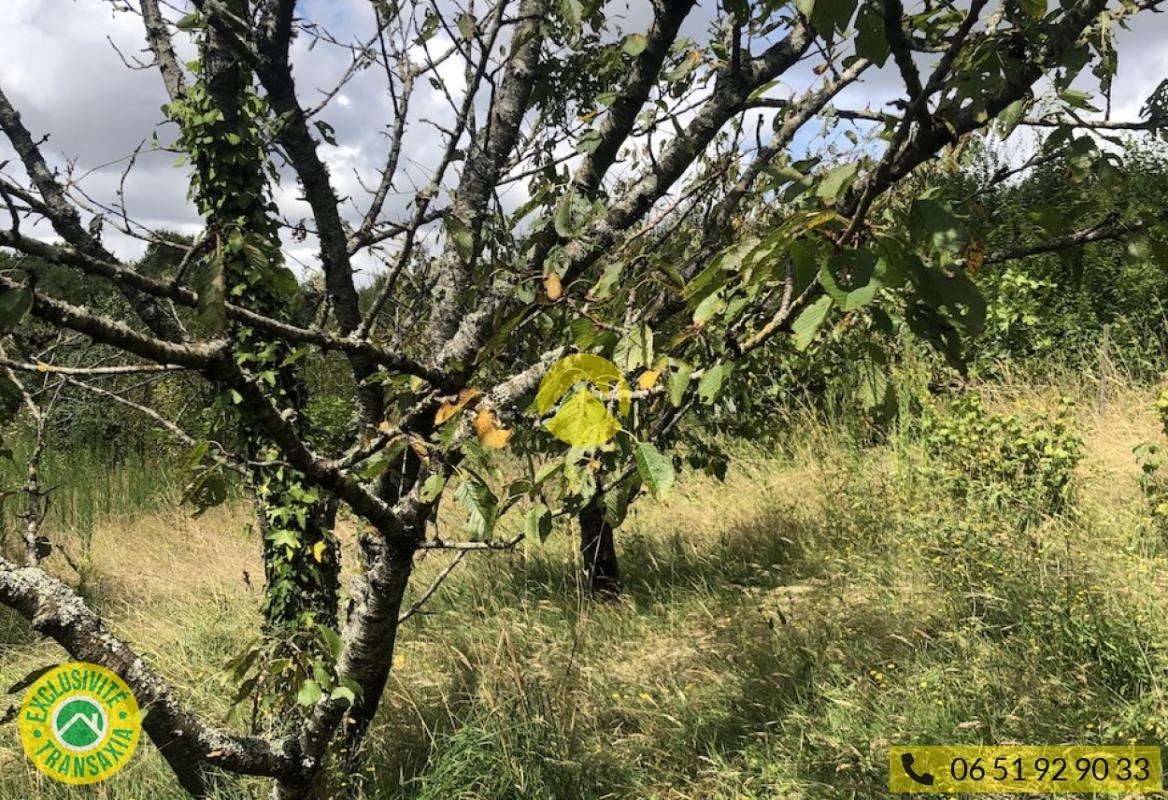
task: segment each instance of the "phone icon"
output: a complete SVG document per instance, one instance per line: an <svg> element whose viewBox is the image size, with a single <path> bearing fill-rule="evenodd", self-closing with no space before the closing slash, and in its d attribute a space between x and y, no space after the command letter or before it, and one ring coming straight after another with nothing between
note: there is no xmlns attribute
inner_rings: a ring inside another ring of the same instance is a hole
<svg viewBox="0 0 1168 800"><path fill-rule="evenodd" d="M910 753L905 753L901 755L901 762L905 772L911 780L921 785L928 786L933 785L935 779L933 775L929 773L918 774L913 768L914 756Z"/></svg>

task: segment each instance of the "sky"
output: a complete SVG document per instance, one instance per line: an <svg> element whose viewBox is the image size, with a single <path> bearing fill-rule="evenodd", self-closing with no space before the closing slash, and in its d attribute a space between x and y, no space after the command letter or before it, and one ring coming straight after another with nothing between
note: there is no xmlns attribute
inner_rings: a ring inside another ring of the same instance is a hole
<svg viewBox="0 0 1168 800"><path fill-rule="evenodd" d="M108 205L117 198L127 155L156 131L163 142L173 141L173 127L159 124L167 97L156 69L130 68L123 59L149 61L139 16L115 10L122 0L0 0L0 84L36 138L49 134L42 150L56 167L71 163L86 195ZM320 117L337 130L338 147L322 145L319 152L329 165L338 194L363 206L365 195L360 184L375 185L379 164L384 158L390 105L376 70L368 70L340 91ZM130 216L148 227L194 232L202 226L186 196L187 175L171 153L143 153L125 179L124 194ZM1146 98L1168 74L1168 14L1144 15L1133 30L1118 32L1119 72L1113 91L1113 119L1135 119ZM417 92L414 129L385 211L391 217L402 216L426 167L437 163L441 139L418 121L449 122L453 115L438 89L423 83ZM315 105L348 67L348 54L325 44L309 50L310 39L301 35L294 45L295 74L304 106ZM301 0L301 15L327 24L339 37L351 39L370 28L372 17L368 0ZM899 81L887 68L850 89L840 106L877 108L892 97ZM650 14L646 0L615 0L609 13L624 18L618 25L626 31L645 29ZM283 180L275 193L281 209L291 220L311 217L292 180ZM714 0L701 0L682 33L704 42ZM135 258L145 245L106 226L105 243L121 257ZM286 254L306 271L316 264L314 241L300 243L286 241ZM460 67L452 61L440 74L448 90L457 93L464 84ZM801 88L798 81L815 79L805 70L774 90L780 94ZM523 186L515 186L503 199L512 208L525 200ZM375 260L361 260L362 283L379 267ZM0 163L13 155L6 140L0 140ZM797 144L805 144L819 127L812 123ZM189 43L179 42L182 56L194 56ZM345 216L359 219L358 205L351 205ZM11 163L3 168L13 175L21 174Z"/></svg>

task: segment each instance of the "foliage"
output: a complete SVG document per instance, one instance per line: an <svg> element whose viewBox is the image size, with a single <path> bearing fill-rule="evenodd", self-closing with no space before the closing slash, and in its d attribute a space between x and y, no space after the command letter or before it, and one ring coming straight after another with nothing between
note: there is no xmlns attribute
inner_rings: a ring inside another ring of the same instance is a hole
<svg viewBox="0 0 1168 800"><path fill-rule="evenodd" d="M1014 414L990 414L976 395L966 395L951 404L945 414L925 416L922 427L925 444L940 466L935 475L955 497L983 496L1017 517L1020 527L1024 528L1066 510L1073 491L1073 473L1082 456L1081 442L1075 430L1072 401L1063 397L1054 413L1027 422Z"/></svg>
<svg viewBox="0 0 1168 800"><path fill-rule="evenodd" d="M1168 475L1165 470L1164 445L1158 442L1143 442L1133 450L1141 470L1140 479L1140 487L1146 501L1154 529L1168 542ZM1168 389L1163 389L1158 395L1155 405L1163 433L1168 437Z"/></svg>

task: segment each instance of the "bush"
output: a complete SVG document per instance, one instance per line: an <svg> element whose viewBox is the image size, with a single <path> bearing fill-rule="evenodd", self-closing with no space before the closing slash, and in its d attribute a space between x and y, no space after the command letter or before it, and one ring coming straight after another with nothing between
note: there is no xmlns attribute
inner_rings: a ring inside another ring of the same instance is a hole
<svg viewBox="0 0 1168 800"><path fill-rule="evenodd" d="M1015 415L989 414L978 397L970 395L957 400L946 413L927 415L923 421L926 448L935 461L931 470L952 495L960 499L975 494L992 499L1000 509L1018 513L1022 528L1063 511L1070 500L1073 474L1082 454L1082 442L1072 430L1072 402L1064 397L1054 413L1027 421Z"/></svg>

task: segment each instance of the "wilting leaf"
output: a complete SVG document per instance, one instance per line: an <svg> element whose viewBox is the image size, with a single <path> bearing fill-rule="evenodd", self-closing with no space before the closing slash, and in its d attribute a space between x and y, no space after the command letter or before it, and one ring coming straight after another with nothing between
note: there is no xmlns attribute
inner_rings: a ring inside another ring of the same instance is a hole
<svg viewBox="0 0 1168 800"><path fill-rule="evenodd" d="M563 292L561 280L558 274L553 271L546 274L544 280L544 287L547 298L552 301L556 301L561 297Z"/></svg>
<svg viewBox="0 0 1168 800"><path fill-rule="evenodd" d="M474 419L474 428L479 441L486 447L492 449L500 449L505 448L513 432L512 430L501 427L496 413L491 409L484 406L479 408Z"/></svg>
<svg viewBox="0 0 1168 800"><path fill-rule="evenodd" d="M444 402L439 408L435 415L435 425L440 426L461 410L474 398L481 393L476 389L470 388L461 390L454 402Z"/></svg>

